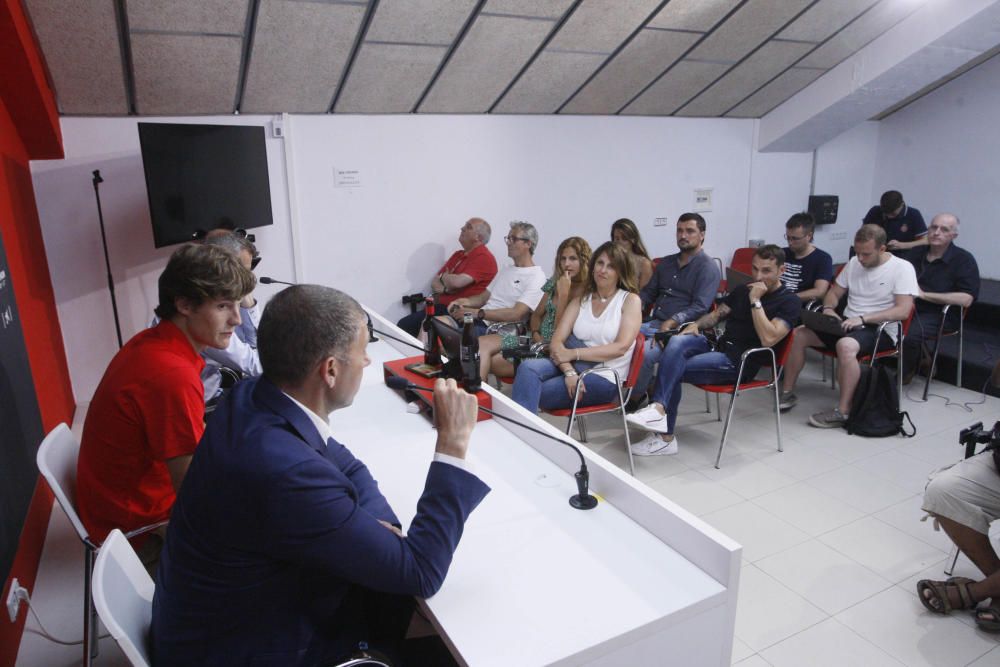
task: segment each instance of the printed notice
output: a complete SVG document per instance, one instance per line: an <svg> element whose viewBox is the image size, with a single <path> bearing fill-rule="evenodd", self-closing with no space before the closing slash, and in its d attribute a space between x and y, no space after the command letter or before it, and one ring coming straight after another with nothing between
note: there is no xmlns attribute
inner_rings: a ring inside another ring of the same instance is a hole
<svg viewBox="0 0 1000 667"><path fill-rule="evenodd" d="M354 169L342 169L334 167L334 186L345 188L362 187L360 170Z"/></svg>
<svg viewBox="0 0 1000 667"><path fill-rule="evenodd" d="M693 211L698 212L710 212L712 209L712 202L713 188L694 189L694 198Z"/></svg>

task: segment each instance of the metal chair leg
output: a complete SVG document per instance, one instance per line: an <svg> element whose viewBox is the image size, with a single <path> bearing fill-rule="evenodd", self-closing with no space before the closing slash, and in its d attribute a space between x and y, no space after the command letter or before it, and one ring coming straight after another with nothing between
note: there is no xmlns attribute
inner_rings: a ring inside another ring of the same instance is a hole
<svg viewBox="0 0 1000 667"><path fill-rule="evenodd" d="M775 400L774 407L776 426L778 451L783 453L782 435L780 411L780 397L779 378L776 377L773 382L774 386L774 396Z"/></svg>
<svg viewBox="0 0 1000 667"><path fill-rule="evenodd" d="M84 610L83 663L84 667L91 667L93 660L98 657L99 642L96 630L97 625L96 610L93 603L92 576L95 554L95 550L85 544L84 595Z"/></svg>
<svg viewBox="0 0 1000 667"><path fill-rule="evenodd" d="M964 315L965 313L964 308L960 314L959 325L959 347L957 373L957 378L956 383L959 388L963 387L962 380L964 344Z"/></svg>
<svg viewBox="0 0 1000 667"><path fill-rule="evenodd" d="M951 577L956 566L960 551L957 546L953 546L952 549L954 555L951 560L951 564L950 567L945 567L944 574Z"/></svg>
<svg viewBox="0 0 1000 667"><path fill-rule="evenodd" d="M722 422L721 409L721 403L720 394L716 392L716 403L717 421Z"/></svg>
<svg viewBox="0 0 1000 667"><path fill-rule="evenodd" d="M706 391L704 392L705 398L705 409L706 413L711 413L709 394L710 393Z"/></svg>
<svg viewBox="0 0 1000 667"><path fill-rule="evenodd" d="M940 347L944 331L945 317L943 317L938 331L929 371L925 383L921 400L925 401L928 399L929 387L932 380L935 374ZM902 357L900 357L900 372L902 372ZM923 353L923 343L921 343L921 357Z"/></svg>
<svg viewBox="0 0 1000 667"><path fill-rule="evenodd" d="M727 413L727 415L723 429L720 445L715 464L715 468L719 470L723 451L723 450L727 440L728 432L734 410L736 399L739 393L739 389L734 389L733 393L731 394L729 407Z"/></svg>

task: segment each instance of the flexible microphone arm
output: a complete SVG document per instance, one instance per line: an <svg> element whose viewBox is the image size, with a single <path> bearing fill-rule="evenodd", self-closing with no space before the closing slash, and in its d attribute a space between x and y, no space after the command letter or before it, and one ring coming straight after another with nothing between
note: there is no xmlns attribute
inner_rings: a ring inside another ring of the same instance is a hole
<svg viewBox="0 0 1000 667"><path fill-rule="evenodd" d="M396 341L419 350L422 352L425 351L423 347L395 336L386 333L386 332L373 328L372 331L378 334L383 337Z"/></svg>
<svg viewBox="0 0 1000 667"><path fill-rule="evenodd" d="M579 471L574 474L577 483L578 493L570 498L569 502L574 508L583 510L595 508L598 503L597 499L589 493L589 474L583 454L576 445L538 429L479 405L477 405L478 409L496 418L502 419L534 433L548 438L572 449L580 459L581 466ZM434 389L414 384L399 376L392 376L386 379L386 385L393 389L422 391L433 394Z"/></svg>
<svg viewBox="0 0 1000 667"><path fill-rule="evenodd" d="M299 284L275 279L267 276L263 276L258 279L259 284L280 284L290 286L296 286ZM365 312L367 320L367 327L369 334L369 342L377 342L379 339L374 336L374 330L371 318L369 314Z"/></svg>
<svg viewBox="0 0 1000 667"><path fill-rule="evenodd" d="M297 283L288 282L275 279L270 277L263 276L258 278L258 282L262 284L281 284L291 286L296 286Z"/></svg>

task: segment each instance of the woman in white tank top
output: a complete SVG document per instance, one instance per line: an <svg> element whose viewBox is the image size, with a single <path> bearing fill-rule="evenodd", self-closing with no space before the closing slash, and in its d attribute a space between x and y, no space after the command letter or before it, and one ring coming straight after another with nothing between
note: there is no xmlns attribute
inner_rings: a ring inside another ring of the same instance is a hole
<svg viewBox="0 0 1000 667"><path fill-rule="evenodd" d="M536 359L523 361L518 368L512 391L513 400L530 410L566 408L571 405L580 378L579 373L595 366L599 370L587 376L583 383L580 406L613 401L618 395L614 372L624 382L641 322L641 304L637 291L634 265L626 251L610 242L599 247L591 256L589 285L583 296L570 302L553 335L549 359Z"/></svg>

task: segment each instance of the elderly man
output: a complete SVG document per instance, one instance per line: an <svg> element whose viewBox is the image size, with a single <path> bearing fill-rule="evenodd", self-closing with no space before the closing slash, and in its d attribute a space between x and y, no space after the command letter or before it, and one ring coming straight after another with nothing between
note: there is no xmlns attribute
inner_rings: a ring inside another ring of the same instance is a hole
<svg viewBox="0 0 1000 667"><path fill-rule="evenodd" d="M828 253L816 247L813 243L815 224L813 216L807 212L801 212L792 215L786 223L785 238L789 244L785 249L785 269L781 278L786 287L797 295L803 303L823 298L826 293L833 278L832 258Z"/></svg>
<svg viewBox="0 0 1000 667"><path fill-rule="evenodd" d="M505 266L481 293L475 295L456 298L448 305L448 314L456 321L461 322L466 312L473 313L477 335L483 335L490 324L501 322L519 322L526 321L543 297L542 288L546 281L544 271L533 262L533 254L538 242L538 234L534 226L524 221L510 222L510 231L504 239L507 246L508 255L513 261L513 266Z"/></svg>
<svg viewBox="0 0 1000 667"><path fill-rule="evenodd" d="M880 226L866 224L859 229L854 238L855 255L836 278L823 300L822 311L841 320L842 335L817 332L803 326L798 327L785 367L780 405L782 410L790 409L798 402L793 389L805 362L806 347L821 346L837 350L837 378L840 390L838 405L831 410L810 415L809 424L819 428L842 427L849 413L860 376L858 356L872 354L877 343L880 350L893 345L899 332L898 325L885 328L888 334L876 342L878 325L883 322L902 321L908 317L919 289L912 265L888 252L885 232ZM844 294L849 298L842 317L835 309Z"/></svg>
<svg viewBox="0 0 1000 667"><path fill-rule="evenodd" d="M487 246L491 236L491 229L488 223L480 218L470 218L460 230L459 241L461 249L454 252L431 281L431 287L435 300L435 312L439 315L447 314L447 306L458 298L478 295L488 286L497 273L497 262ZM397 321L397 326L414 336L418 336L425 313L422 308Z"/></svg>
<svg viewBox="0 0 1000 667"><path fill-rule="evenodd" d="M946 330L953 331L957 329L961 315L960 308L969 308L978 296L980 285L980 277L977 263L972 254L954 244L954 239L959 235L959 219L954 214L940 213L932 219L927 237L929 245L913 249L908 258L915 268L920 292L915 304L916 314L904 343L904 383L910 382L916 372L922 356L927 356L926 341L935 340L942 321L942 306L947 305L958 306L949 310Z"/></svg>
<svg viewBox="0 0 1000 667"><path fill-rule="evenodd" d="M204 429L205 408L203 386L199 376L205 362L199 354L207 348L225 349L241 323L240 302L255 286L254 276L233 254L214 245L186 244L173 253L159 279L159 305L155 308L160 323L135 335L112 359L93 396L85 419L77 469L77 500L80 516L92 539L99 544L114 527L128 531L167 520L192 455ZM137 544L141 559L151 568L156 562L162 542L157 535L149 535Z"/></svg>
<svg viewBox="0 0 1000 667"><path fill-rule="evenodd" d="M353 404L368 363L366 315L356 301L336 289L302 284L285 290L270 299L260 322L259 339L263 376L239 383L220 406L207 428L175 506L156 580L151 633L154 665L329 665L344 659L363 642L389 651L402 640L413 608L412 596L430 597L440 588L470 514L490 489L466 468L465 457L476 420L476 400L451 381L438 380L434 389L434 412L437 429L435 453L407 536L365 465L333 437L337 422L330 414Z"/></svg>
<svg viewBox="0 0 1000 667"><path fill-rule="evenodd" d="M663 349L652 337L657 332L675 328L682 324L694 321L708 312L711 307L721 279L718 268L714 261L703 249L706 232L706 223L703 217L696 213L683 213L678 219L676 226L676 241L679 252L663 258L656 267L652 277L640 293L644 312L652 306L652 318L643 324L640 330L647 338L642 367L636 385L640 390L640 395L634 398L628 407L633 411L639 407L644 397L641 393L649 384Z"/></svg>
<svg viewBox="0 0 1000 667"><path fill-rule="evenodd" d="M879 205L871 208L864 218L862 224L874 224L883 228L887 236L887 247L891 253L902 256L908 249L927 244L927 228L924 220L919 210L906 204L901 193L893 189L882 194Z"/></svg>

